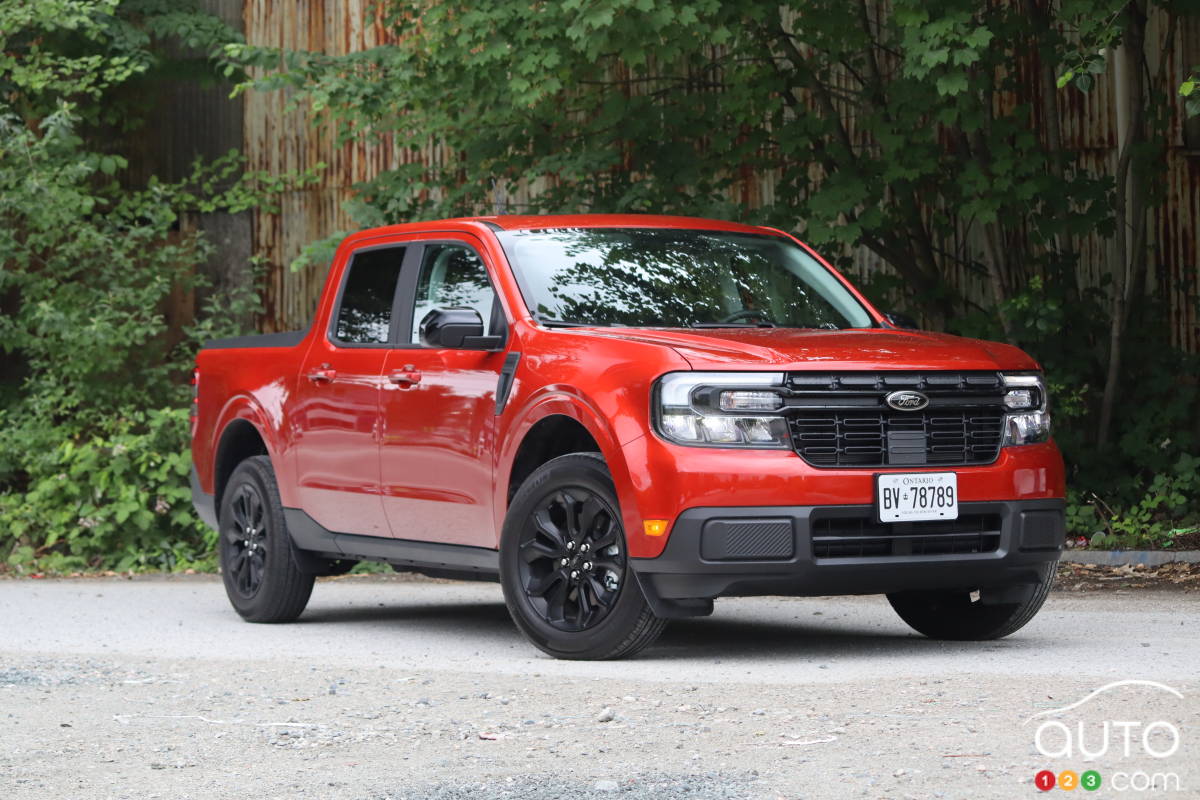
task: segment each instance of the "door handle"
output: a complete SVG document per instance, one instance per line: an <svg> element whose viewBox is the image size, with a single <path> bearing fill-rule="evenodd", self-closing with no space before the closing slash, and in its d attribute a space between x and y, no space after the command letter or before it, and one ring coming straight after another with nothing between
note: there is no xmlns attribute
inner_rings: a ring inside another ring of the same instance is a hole
<svg viewBox="0 0 1200 800"><path fill-rule="evenodd" d="M421 379L421 373L412 365L406 365L403 369L390 371L388 378L390 382L399 386L406 386L420 383Z"/></svg>
<svg viewBox="0 0 1200 800"><path fill-rule="evenodd" d="M327 364L312 370L306 374L307 378L314 383L327 382L333 381L337 375L337 370L330 368Z"/></svg>

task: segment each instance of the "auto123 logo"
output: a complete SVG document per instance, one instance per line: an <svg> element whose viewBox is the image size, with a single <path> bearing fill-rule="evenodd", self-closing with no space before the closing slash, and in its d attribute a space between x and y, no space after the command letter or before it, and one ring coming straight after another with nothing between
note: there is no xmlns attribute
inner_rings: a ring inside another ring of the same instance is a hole
<svg viewBox="0 0 1200 800"><path fill-rule="evenodd" d="M1046 760L1048 767L1035 773L1034 784L1041 791L1081 789L1085 794L1104 788L1117 793L1183 793L1187 791L1181 776L1172 769L1172 759L1180 755L1183 739L1179 724L1167 718L1182 707L1183 694L1168 685L1146 680L1123 680L1102 686L1075 703L1037 713L1026 719L1024 725L1033 727L1033 741L1036 751ZM1156 700L1161 707L1163 699L1167 701L1167 711L1150 711Z"/></svg>

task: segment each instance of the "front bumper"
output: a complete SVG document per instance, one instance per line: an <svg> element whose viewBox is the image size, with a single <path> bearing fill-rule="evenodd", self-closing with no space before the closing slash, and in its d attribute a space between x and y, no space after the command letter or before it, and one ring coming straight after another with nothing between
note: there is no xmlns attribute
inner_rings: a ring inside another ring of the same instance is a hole
<svg viewBox="0 0 1200 800"><path fill-rule="evenodd" d="M1054 442L1002 448L996 462L987 465L910 468L813 468L791 450L718 449L670 444L651 434L623 444L623 463L634 468L614 471L614 479L624 513L630 556L650 559L662 554L669 538L644 535L642 520L658 519L674 521L689 509L731 506L761 507L796 506L865 506L874 503L876 475L904 472L953 471L957 476L959 502L1029 501L1064 497L1066 492L1062 459Z"/></svg>
<svg viewBox="0 0 1200 800"><path fill-rule="evenodd" d="M1037 582L1038 567L1059 558L1065 534L1064 500L1058 499L960 503L960 519L954 523L876 525L872 506L707 507L690 509L679 515L664 551L656 558L631 558L635 575L656 612L663 616L688 616L710 612L712 599L720 596L877 594L919 589L990 588Z"/></svg>

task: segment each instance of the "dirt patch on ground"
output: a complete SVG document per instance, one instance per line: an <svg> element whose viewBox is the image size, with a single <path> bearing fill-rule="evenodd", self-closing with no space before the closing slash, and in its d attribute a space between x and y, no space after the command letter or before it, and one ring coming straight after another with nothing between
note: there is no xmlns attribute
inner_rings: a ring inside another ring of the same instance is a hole
<svg viewBox="0 0 1200 800"><path fill-rule="evenodd" d="M1061 562L1059 566L1055 590L1072 592L1148 588L1193 592L1200 591L1200 564L1172 563L1158 566L1134 565L1112 566Z"/></svg>

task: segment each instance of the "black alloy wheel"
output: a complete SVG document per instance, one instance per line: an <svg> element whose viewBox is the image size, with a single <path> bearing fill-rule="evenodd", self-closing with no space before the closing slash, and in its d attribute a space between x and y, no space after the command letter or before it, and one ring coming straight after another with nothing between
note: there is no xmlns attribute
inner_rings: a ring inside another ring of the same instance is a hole
<svg viewBox="0 0 1200 800"><path fill-rule="evenodd" d="M230 514L222 528L222 546L226 549L225 558L230 573L232 586L239 596L246 599L254 597L262 585L268 554L266 523L266 505L260 492L253 483L245 482L237 487L230 503Z"/></svg>
<svg viewBox="0 0 1200 800"><path fill-rule="evenodd" d="M553 492L543 498L528 517L520 543L520 579L533 607L542 619L559 630L574 632L585 630L599 623L611 612L621 591L625 565L617 515L604 498L582 486L569 486Z"/></svg>
<svg viewBox="0 0 1200 800"><path fill-rule="evenodd" d="M660 635L667 622L652 612L629 558L617 496L607 466L599 453L574 453L552 459L536 469L520 486L509 505L500 541L500 576L506 604L516 626L535 646L554 657L581 660L611 659L631 655L650 645Z"/></svg>

